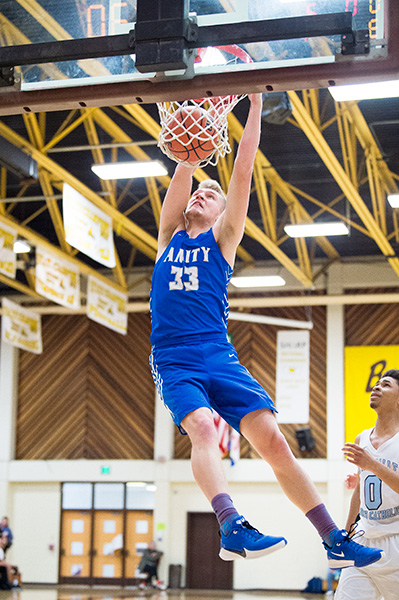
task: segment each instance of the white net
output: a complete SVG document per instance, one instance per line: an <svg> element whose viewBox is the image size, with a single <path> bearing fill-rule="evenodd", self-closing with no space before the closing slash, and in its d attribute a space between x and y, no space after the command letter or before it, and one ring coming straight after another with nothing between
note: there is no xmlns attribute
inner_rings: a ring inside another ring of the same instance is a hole
<svg viewBox="0 0 399 600"><path fill-rule="evenodd" d="M227 115L245 95L229 96L170 102L157 103L161 127L158 144L161 149L168 157L177 162L186 162L201 167L209 164L216 165L217 161L231 151L229 141Z"/></svg>

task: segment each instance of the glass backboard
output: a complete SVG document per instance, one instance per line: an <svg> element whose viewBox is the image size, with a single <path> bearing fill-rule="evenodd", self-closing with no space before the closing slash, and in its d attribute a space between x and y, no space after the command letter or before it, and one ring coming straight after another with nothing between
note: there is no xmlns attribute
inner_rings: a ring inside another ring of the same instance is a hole
<svg viewBox="0 0 399 600"><path fill-rule="evenodd" d="M345 63L356 64L356 69L365 80L372 64L376 65L388 59L389 40L387 40L388 7L394 0L189 0L189 12L196 15L199 28L230 23L242 24L263 20L341 13L352 13L355 29L369 31L370 51L365 55L341 56L341 35L330 35L238 43L239 48L247 53L249 60L242 60L230 54L225 47L210 47L201 49L190 72L172 71L160 74L155 71L143 73L136 68L135 54L24 65L15 67L15 76L20 80L18 86L0 88L0 94L4 95L4 102L0 102L0 115L8 111L7 107L17 103L16 93L33 92L66 88L85 87L88 93L70 92L64 97L67 109L69 99L81 98L80 106L98 105L100 93L86 88L94 85L155 83L157 90L149 93L145 85L132 88L135 101L153 102L158 99L171 99L170 82L179 82L173 89L180 90L180 97L204 82L206 89L213 90L215 83L224 81L228 88L242 86L245 81L253 88L247 91L258 91L258 85L267 80L272 82L266 90L297 89L305 87L326 87L331 79L341 83L337 75L345 70ZM137 12L137 0L6 0L2 0L0 20L0 63L2 54L1 47L126 34L135 28ZM327 68L324 80L319 73L306 84L306 68L324 67L334 66L330 76ZM24 101L32 102L33 110L52 109L51 105L38 107L38 97L24 95ZM116 104L115 97L108 89L109 101ZM383 79L384 69L374 67ZM282 68L287 77L280 75ZM244 77L236 77L240 71ZM58 102L64 96L57 95ZM356 72L351 69L352 79Z"/></svg>

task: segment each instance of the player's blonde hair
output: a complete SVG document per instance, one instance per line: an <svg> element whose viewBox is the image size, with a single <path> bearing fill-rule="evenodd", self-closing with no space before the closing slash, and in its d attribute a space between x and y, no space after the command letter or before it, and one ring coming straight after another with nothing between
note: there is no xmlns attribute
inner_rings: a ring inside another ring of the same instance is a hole
<svg viewBox="0 0 399 600"><path fill-rule="evenodd" d="M211 179L207 179L200 182L197 188L198 189L210 189L214 191L221 196L222 199L224 203L225 206L226 202L226 196L224 192L219 183L215 180Z"/></svg>

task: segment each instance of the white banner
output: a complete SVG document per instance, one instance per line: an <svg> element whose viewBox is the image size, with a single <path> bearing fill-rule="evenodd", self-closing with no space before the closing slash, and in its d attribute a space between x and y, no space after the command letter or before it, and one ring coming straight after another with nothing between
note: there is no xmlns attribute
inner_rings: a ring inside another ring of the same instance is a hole
<svg viewBox="0 0 399 600"><path fill-rule="evenodd" d="M68 184L63 183L63 218L66 241L71 245L96 261L108 267L112 268L116 266L113 238L112 218L105 214L102 210L98 208Z"/></svg>
<svg viewBox="0 0 399 600"><path fill-rule="evenodd" d="M276 394L277 422L282 423L293 423L304 424L309 422L309 398L310 332L297 330L289 331L277 331L277 354L276 377Z"/></svg>
<svg viewBox="0 0 399 600"><path fill-rule="evenodd" d="M17 235L17 231L7 225L0 222L0 273L6 275L11 278L15 278L16 274L16 256L13 248Z"/></svg>
<svg viewBox="0 0 399 600"><path fill-rule="evenodd" d="M77 310L80 306L80 287L79 270L74 264L52 255L42 248L36 247L36 266L35 289L41 295L61 305Z"/></svg>
<svg viewBox="0 0 399 600"><path fill-rule="evenodd" d="M91 319L121 334L126 335L127 331L127 295L104 283L92 276L88 276L87 303L87 316Z"/></svg>
<svg viewBox="0 0 399 600"><path fill-rule="evenodd" d="M27 351L37 354L42 353L41 320L40 315L19 305L3 297L2 302L2 340L12 345Z"/></svg>

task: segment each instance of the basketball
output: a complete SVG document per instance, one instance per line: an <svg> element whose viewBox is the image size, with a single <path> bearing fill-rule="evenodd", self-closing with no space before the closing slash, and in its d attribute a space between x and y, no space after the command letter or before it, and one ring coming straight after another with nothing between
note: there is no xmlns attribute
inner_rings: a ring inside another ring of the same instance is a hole
<svg viewBox="0 0 399 600"><path fill-rule="evenodd" d="M217 137L217 133L212 118L206 110L196 106L182 106L173 113L165 123L166 132L164 136L165 145L173 156L179 161L195 164L205 160L213 154L216 149Z"/></svg>

